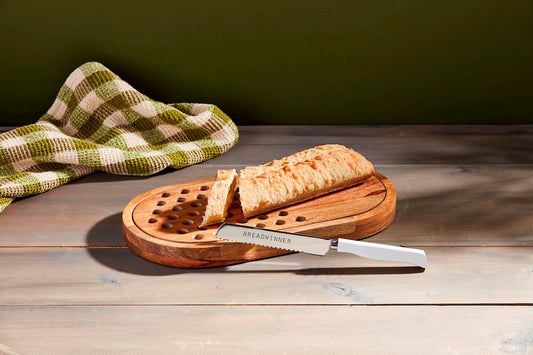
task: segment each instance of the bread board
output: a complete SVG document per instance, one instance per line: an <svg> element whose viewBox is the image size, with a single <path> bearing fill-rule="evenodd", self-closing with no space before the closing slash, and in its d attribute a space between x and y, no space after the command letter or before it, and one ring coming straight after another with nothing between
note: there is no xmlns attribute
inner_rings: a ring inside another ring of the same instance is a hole
<svg viewBox="0 0 533 355"><path fill-rule="evenodd" d="M228 265L266 258L290 253L290 251L217 239L215 235L218 225L199 227L206 206L208 194L216 178L212 178L173 185L164 186L146 192L132 199L125 207L122 217L124 239L128 247L136 254L155 263L182 268L202 268ZM394 219L396 203L396 193L393 184L383 175L377 173L373 176L351 187L247 219L243 216L237 194L230 208L227 222L335 239L340 237L350 239L361 239L377 233L386 228Z"/></svg>

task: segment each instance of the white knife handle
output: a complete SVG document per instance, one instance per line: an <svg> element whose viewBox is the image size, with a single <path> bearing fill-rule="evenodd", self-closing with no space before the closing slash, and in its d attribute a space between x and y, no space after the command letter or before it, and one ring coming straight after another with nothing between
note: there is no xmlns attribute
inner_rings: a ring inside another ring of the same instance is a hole
<svg viewBox="0 0 533 355"><path fill-rule="evenodd" d="M373 243L349 240L340 238L339 237L337 245L337 251L342 252L351 253L366 258L379 260L403 262L416 265L423 268L427 268L427 261L425 253L423 250L402 247Z"/></svg>

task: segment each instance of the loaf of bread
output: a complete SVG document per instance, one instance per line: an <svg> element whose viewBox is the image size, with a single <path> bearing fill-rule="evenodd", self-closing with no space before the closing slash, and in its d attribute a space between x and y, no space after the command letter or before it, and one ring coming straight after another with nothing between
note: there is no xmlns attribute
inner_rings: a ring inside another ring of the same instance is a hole
<svg viewBox="0 0 533 355"><path fill-rule="evenodd" d="M223 222L227 216L227 212L233 198L237 182L237 174L235 169L229 170L220 170L218 171L216 180L208 196L206 210L201 225L202 226Z"/></svg>
<svg viewBox="0 0 533 355"><path fill-rule="evenodd" d="M324 194L350 186L373 175L375 171L372 164L360 154L344 146L331 144L315 147L263 165L248 167L240 171L239 182L239 190L241 206L245 217L251 217L272 210L316 197Z"/></svg>

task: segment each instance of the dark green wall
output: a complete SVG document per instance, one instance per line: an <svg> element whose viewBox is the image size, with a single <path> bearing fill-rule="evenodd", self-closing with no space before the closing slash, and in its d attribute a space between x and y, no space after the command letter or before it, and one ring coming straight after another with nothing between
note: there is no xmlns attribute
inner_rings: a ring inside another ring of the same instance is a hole
<svg viewBox="0 0 533 355"><path fill-rule="evenodd" d="M312 0L302 1L275 0L263 1L200 0L196 1L31 1L0 1L0 125L19 125L34 122L48 109L61 85L71 71L84 62L94 60L100 61L147 95L164 102L204 102L216 104L240 124L388 124L411 123L508 123L533 122L533 4L525 0L441 1Z"/></svg>

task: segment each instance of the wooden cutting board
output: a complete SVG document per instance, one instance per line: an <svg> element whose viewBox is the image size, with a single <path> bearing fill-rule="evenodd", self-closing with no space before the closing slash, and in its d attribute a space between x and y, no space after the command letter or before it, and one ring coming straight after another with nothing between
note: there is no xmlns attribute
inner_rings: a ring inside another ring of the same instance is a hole
<svg viewBox="0 0 533 355"><path fill-rule="evenodd" d="M199 227L206 207L207 197L216 178L213 178L160 187L146 192L136 197L128 203L123 212L123 235L128 247L136 254L151 261L170 266L189 268L201 268L228 265L291 253L284 250L227 241L217 239L214 234L219 226ZM386 228L394 219L396 203L396 194L393 184L383 175L376 173L374 176L349 188L248 219L244 218L237 197L230 207L227 222L330 238L360 239L373 235Z"/></svg>

